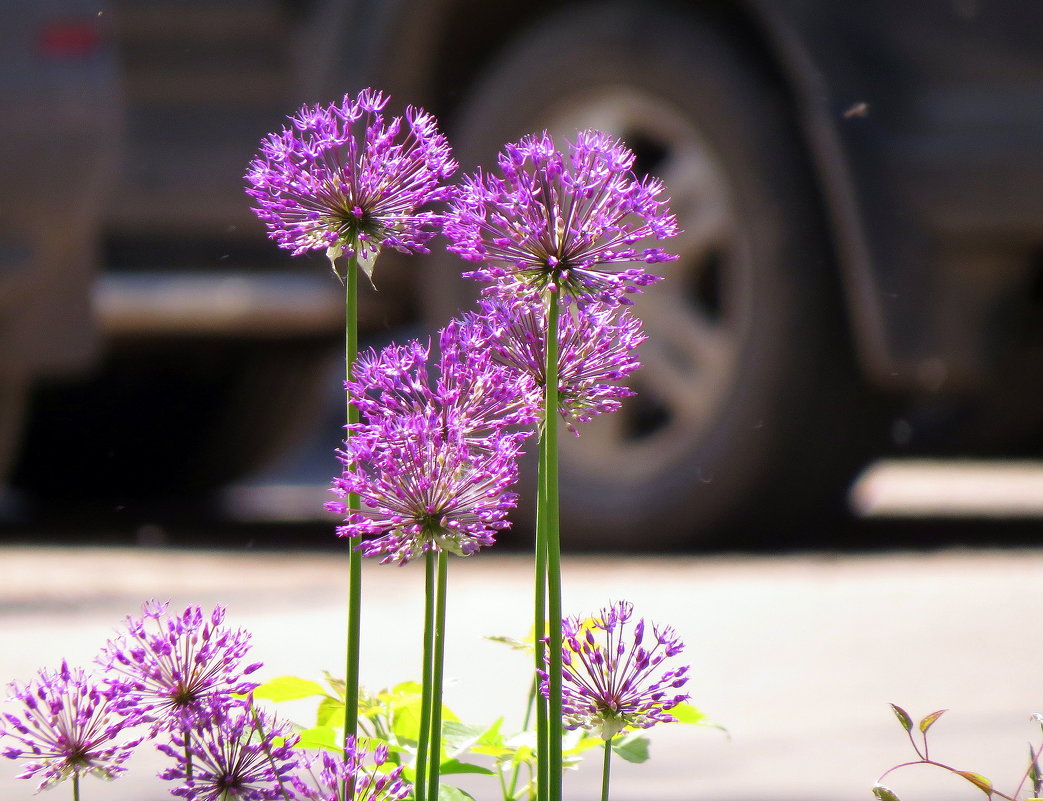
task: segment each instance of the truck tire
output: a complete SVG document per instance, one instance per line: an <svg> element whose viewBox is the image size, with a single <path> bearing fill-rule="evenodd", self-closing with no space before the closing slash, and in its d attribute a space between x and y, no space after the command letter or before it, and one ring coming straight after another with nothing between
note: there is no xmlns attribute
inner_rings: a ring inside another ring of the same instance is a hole
<svg viewBox="0 0 1043 801"><path fill-rule="evenodd" d="M739 44L711 21L646 4L596 3L561 11L517 37L484 74L450 126L458 158L467 170L480 163L490 168L503 144L546 127L560 143L581 128L598 128L622 137L636 152L639 170L662 177L684 235L662 244L681 259L657 266L666 279L635 298L649 338L639 351L643 365L630 382L638 394L619 412L583 426L579 439L564 434L561 458L562 535L565 546L614 549L670 547L737 534L749 542L761 532L778 532L810 510L841 509L854 470L866 461L863 439L845 428L856 388L828 236L807 159L780 90ZM427 290L429 317L448 316L476 290L447 275L466 266L458 259L433 272Z"/></svg>

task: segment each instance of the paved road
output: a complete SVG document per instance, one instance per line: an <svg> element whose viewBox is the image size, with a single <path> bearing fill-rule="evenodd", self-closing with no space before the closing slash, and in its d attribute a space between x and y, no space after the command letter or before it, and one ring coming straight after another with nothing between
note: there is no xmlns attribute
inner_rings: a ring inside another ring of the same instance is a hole
<svg viewBox="0 0 1043 801"><path fill-rule="evenodd" d="M931 554L899 553L865 556L570 558L566 566L566 609L591 611L613 599L630 598L642 615L675 625L689 645L693 700L731 731L730 739L710 729L665 725L653 733L653 761L642 766L618 763L614 797L620 801L712 799L716 801L866 801L877 773L906 757L907 745L886 703L899 702L916 714L952 707L936 729L935 755L1009 785L1023 764L1028 739L1040 733L1028 721L1029 713L1043 710L1036 636L1043 613L1043 550L957 550ZM339 557L327 554L201 552L170 550L8 547L0 550L0 678L27 678L38 665L88 660L121 619L148 597L230 607L230 620L253 631L256 654L268 676L290 673L317 677L323 668L341 672L343 577ZM529 560L525 555L491 553L452 564L447 699L464 719L482 721L523 701L527 667L506 648L483 640L484 634L522 634L528 627ZM421 569L367 565L364 678L372 686L417 676ZM979 790L917 767L892 782L907 801L958 801L982 798ZM132 776L113 785L85 782L83 800L146 801L168 797L149 777L162 764L147 758L134 764ZM594 760L566 778L569 801L597 798L598 770ZM32 788L13 779L13 763L0 759L0 800L29 801ZM491 786L479 798L497 798Z"/></svg>

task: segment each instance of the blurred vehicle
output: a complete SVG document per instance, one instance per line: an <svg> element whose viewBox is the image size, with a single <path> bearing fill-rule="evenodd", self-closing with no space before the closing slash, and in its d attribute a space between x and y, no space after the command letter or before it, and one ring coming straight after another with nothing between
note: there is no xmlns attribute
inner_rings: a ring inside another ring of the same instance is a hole
<svg viewBox="0 0 1043 801"><path fill-rule="evenodd" d="M301 265L267 242L242 193L242 173L260 138L303 102L325 101L370 84L438 114L464 168L490 163L504 143L544 127L563 138L586 126L624 137L637 153L639 169L664 179L684 233L672 245L682 258L662 267L667 279L638 299L649 338L633 383L639 394L620 414L590 424L562 455L563 514L571 542L614 547L678 545L722 531L750 533L759 519L778 521L841 506L853 474L883 447L927 447L958 431L960 448L1038 446L1043 405L1043 6L1018 0L831 3L824 0L732 0L490 3L477 0L123 0L112 7L114 43L122 68L126 140L109 197L90 230L98 257L93 294L102 352L76 384L56 383L24 358L17 386L35 386L14 482L36 490L54 486L55 463L85 492L165 493L210 487L256 468L295 440L319 403L340 328L340 290L321 261ZM362 302L370 331L418 321L435 329L473 296L455 257L436 254L422 263L382 257L380 289ZM94 336L91 326L61 315L80 344ZM41 292L32 308L49 309L53 298ZM18 425L6 424L8 449Z"/></svg>

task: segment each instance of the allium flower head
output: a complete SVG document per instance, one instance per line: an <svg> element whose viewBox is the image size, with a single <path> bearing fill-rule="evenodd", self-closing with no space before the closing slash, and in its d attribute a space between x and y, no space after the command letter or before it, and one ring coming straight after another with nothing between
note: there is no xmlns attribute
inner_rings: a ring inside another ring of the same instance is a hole
<svg viewBox="0 0 1043 801"><path fill-rule="evenodd" d="M634 351L646 338L642 333L641 320L618 306L595 304L568 309L562 313L558 330L559 354L559 413L572 433L578 434L576 423L589 421L593 416L619 410L620 399L634 394L632 390L618 383L640 366ZM546 379L545 371L547 327L544 306L540 303L512 303L488 297L480 302L480 312L466 317L470 325L484 328L484 335L494 359L530 378L542 394Z"/></svg>
<svg viewBox="0 0 1043 801"><path fill-rule="evenodd" d="M365 88L354 98L346 94L340 104L303 106L287 127L262 141L260 155L249 164L247 193L256 201L255 213L265 222L271 238L296 255L309 250L325 250L333 262L340 256L357 255L362 266L372 278L372 263L382 246L410 253L424 253L439 218L434 212L420 210L427 204L446 199L450 190L441 183L457 169L445 138L439 132L434 117L419 109L408 107L404 117L385 118L383 111L388 99L380 92Z"/></svg>
<svg viewBox="0 0 1043 801"><path fill-rule="evenodd" d="M198 714L208 714L213 707L232 702L231 695L248 693L258 685L243 679L261 667L261 663L243 664L249 648L249 635L246 631L222 626L226 610L218 605L207 620L198 606L189 606L181 615L167 614L168 604L151 601L144 605L142 619L126 619L126 630L121 637L108 642L97 660L108 672L106 679L113 693L120 697L120 710L141 715L155 727L181 729L193 724Z"/></svg>
<svg viewBox="0 0 1043 801"><path fill-rule="evenodd" d="M21 702L20 714L4 712L0 719L0 740L15 741L1 752L6 758L31 760L17 778L39 778L38 790L76 775L92 774L108 779L114 778L125 770L121 765L141 741L119 742L117 738L123 728L132 725L135 721L116 714L111 699L92 682L82 669L70 668L64 660L57 672L40 671L36 680L22 686L12 682L9 702Z"/></svg>
<svg viewBox="0 0 1043 801"><path fill-rule="evenodd" d="M638 262L655 263L677 258L657 247L639 247L641 240L667 238L678 234L676 221L659 198L664 186L654 178L637 179L633 172L634 154L617 140L599 131L579 132L567 155L557 151L549 133L525 137L518 143L508 145L498 159L499 175L479 172L464 179L445 221L444 232L451 241L450 250L481 266L465 275L526 295L556 288L566 297L615 303L630 303L625 295L659 279L640 268L617 269L616 264Z"/></svg>
<svg viewBox="0 0 1043 801"><path fill-rule="evenodd" d="M374 751L370 765L367 752L356 745L354 738L349 737L345 760L326 751L306 754L302 759L302 767L293 778L293 786L302 801L348 801L346 787L350 784L354 791L351 797L356 801L399 801L410 796L413 788L402 779L402 766L387 770L382 768L388 761L388 747L382 744Z"/></svg>
<svg viewBox="0 0 1043 801"><path fill-rule="evenodd" d="M483 324L471 324L453 319L439 334L439 355L435 364L429 364L431 347L414 340L402 346L393 344L361 354L352 369L353 380L347 383L348 395L367 423L419 415L435 416L464 427L464 435L479 445L482 438L493 432L536 422L539 403L537 388L530 376L495 361L484 337L489 329Z"/></svg>
<svg viewBox="0 0 1043 801"><path fill-rule="evenodd" d="M299 738L292 733L290 724L282 723L247 702L213 708L207 715L201 716L199 725L189 731L171 733L171 744L158 744L158 749L175 760L176 765L160 774L161 779L179 782L171 794L194 801L263 801L286 798L291 781L290 774L297 768L299 753L292 748Z"/></svg>
<svg viewBox="0 0 1043 801"><path fill-rule="evenodd" d="M688 666L664 670L660 664L683 651L684 646L672 628L652 626L652 644L645 645L646 623L639 619L630 634L628 627L634 611L629 602L618 602L591 620L575 617L562 620L562 640L563 716L566 729L582 728L596 731L607 741L625 727L648 728L659 722L677 721L668 710L690 697L676 692L688 681ZM547 674L541 671L543 694L548 692Z"/></svg>
<svg viewBox="0 0 1043 801"><path fill-rule="evenodd" d="M402 417L385 417L355 432L338 455L344 468L341 476L334 479L332 490L341 500L356 492L364 508L352 511L343 500L327 503L327 509L345 516L345 523L336 530L339 536L364 538L358 547L365 556L382 555L382 563L403 564L419 554L442 549L465 556L493 543L496 532L510 526L506 515L516 505L517 495L507 489L517 480L521 434L493 431L478 448L466 437L466 426L438 415L419 414Z"/></svg>

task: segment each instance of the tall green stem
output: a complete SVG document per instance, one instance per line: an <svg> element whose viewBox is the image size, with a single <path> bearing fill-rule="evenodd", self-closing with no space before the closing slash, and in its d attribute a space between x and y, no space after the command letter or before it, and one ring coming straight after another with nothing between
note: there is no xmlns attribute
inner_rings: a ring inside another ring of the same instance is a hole
<svg viewBox="0 0 1043 801"><path fill-rule="evenodd" d="M559 402L558 397L559 368L558 335L560 308L557 292L550 292L548 296L545 379L545 412L542 444L544 473L541 479L544 511L539 514L539 521L542 525L547 557L547 614L549 622L547 636L548 662L548 694L547 707L549 748L548 752L549 790L546 801L562 801L562 644L561 623L562 615L559 523L557 423Z"/></svg>
<svg viewBox="0 0 1043 801"><path fill-rule="evenodd" d="M357 736L358 724L360 641L362 596L362 557L357 548L360 538L352 537L349 542L347 632L345 684L344 759L348 759L348 739ZM354 366L358 354L357 310L357 275L359 270L357 258L353 256L349 261L344 278L345 288L345 374L348 381L352 381ZM349 425L359 422L358 410L347 395L346 418ZM360 508L359 496L355 493L349 493L348 500L349 513ZM354 797L354 787L349 787L347 795L348 801ZM345 436L351 438L350 427Z"/></svg>
<svg viewBox="0 0 1043 801"><path fill-rule="evenodd" d="M437 801L439 793L441 754L443 671L444 664L448 553L444 550L439 550L437 561L437 578L435 620L432 657L432 691L429 761L429 785L427 797L430 801Z"/></svg>
<svg viewBox="0 0 1043 801"><path fill-rule="evenodd" d="M79 773L74 772L72 778L72 785L73 801L80 801L79 782Z"/></svg>
<svg viewBox="0 0 1043 801"><path fill-rule="evenodd" d="M427 797L432 721L434 648L437 581L436 552L430 551L425 554L425 602L422 659L422 687L420 728L417 747L416 772L414 782L414 791L415 801L425 801Z"/></svg>
<svg viewBox="0 0 1043 801"><path fill-rule="evenodd" d="M538 462L535 555L535 599L534 622L535 666L536 671L546 670L547 584L547 546L544 534L546 527L545 517L547 508L544 478L546 471L545 437L541 437ZM549 757L550 747L547 699L538 691L535 698L537 731L537 801L547 801L550 783ZM533 680L538 683L538 675Z"/></svg>
<svg viewBox="0 0 1043 801"><path fill-rule="evenodd" d="M610 775L610 768L612 749L612 744L611 739L604 740L604 757L602 777L602 786L601 801L608 801L609 797Z"/></svg>

